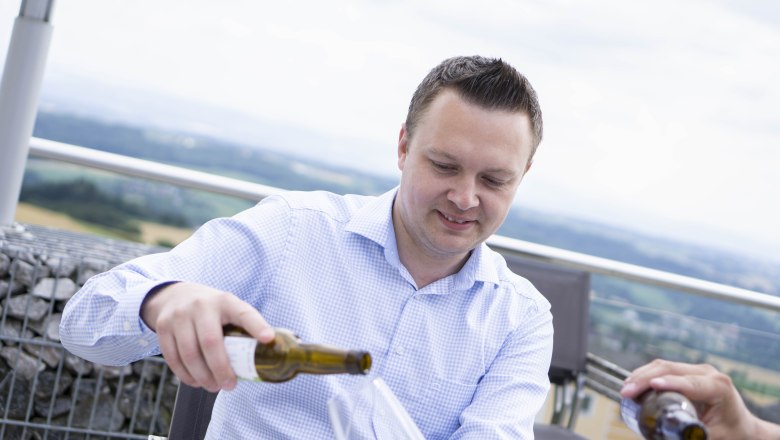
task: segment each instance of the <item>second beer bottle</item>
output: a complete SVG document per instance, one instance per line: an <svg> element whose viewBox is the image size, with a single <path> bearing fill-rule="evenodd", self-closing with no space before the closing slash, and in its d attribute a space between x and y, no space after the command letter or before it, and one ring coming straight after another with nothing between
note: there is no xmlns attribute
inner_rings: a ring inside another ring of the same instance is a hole
<svg viewBox="0 0 780 440"><path fill-rule="evenodd" d="M294 378L298 373L321 374L366 374L371 366L371 356L367 351L348 350L317 344L303 344L290 330L275 328L275 340L267 344L260 343L238 327L230 325L224 327L225 345L234 373L241 379L269 382L283 382Z"/></svg>
<svg viewBox="0 0 780 440"><path fill-rule="evenodd" d="M654 390L648 390L635 400L629 399L623 399L621 403L621 414L624 421L630 428L648 440L707 440L707 429L699 419L692 402L680 393L670 391L658 392Z"/></svg>

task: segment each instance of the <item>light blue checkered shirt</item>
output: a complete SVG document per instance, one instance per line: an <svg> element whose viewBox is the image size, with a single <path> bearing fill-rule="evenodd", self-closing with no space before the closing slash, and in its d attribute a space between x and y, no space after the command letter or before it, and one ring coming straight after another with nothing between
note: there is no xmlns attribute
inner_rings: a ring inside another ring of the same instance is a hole
<svg viewBox="0 0 780 440"><path fill-rule="evenodd" d="M552 350L552 321L549 302L526 280L510 272L501 256L484 245L476 248L463 268L457 273L419 289L399 259L390 211L397 189L378 197L292 192L269 198L236 216L211 221L170 252L141 257L91 279L67 304L60 329L63 345L75 354L101 364L125 364L160 352L157 337L139 318L140 303L153 287L165 282L186 280L229 291L256 307L272 326L292 329L305 341L370 351L374 361L369 378L382 377L399 399L427 439L532 439L532 424L550 388L547 374ZM303 375L282 384L242 382L232 392L221 392L215 404L207 439L325 439L333 437L326 409L328 399L365 381L365 377L345 375L323 376Z"/></svg>

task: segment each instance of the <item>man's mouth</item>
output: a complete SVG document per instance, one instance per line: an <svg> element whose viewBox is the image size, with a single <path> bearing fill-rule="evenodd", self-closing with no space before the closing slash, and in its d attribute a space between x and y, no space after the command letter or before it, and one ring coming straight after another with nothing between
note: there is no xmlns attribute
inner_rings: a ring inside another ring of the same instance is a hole
<svg viewBox="0 0 780 440"><path fill-rule="evenodd" d="M462 224L466 222L466 220L460 220L444 215L444 216L448 221L453 222L460 224Z"/></svg>
<svg viewBox="0 0 780 440"><path fill-rule="evenodd" d="M464 224L471 223L476 220L471 220L462 218L454 217L446 214L442 212L439 212L441 216L449 222L462 225Z"/></svg>

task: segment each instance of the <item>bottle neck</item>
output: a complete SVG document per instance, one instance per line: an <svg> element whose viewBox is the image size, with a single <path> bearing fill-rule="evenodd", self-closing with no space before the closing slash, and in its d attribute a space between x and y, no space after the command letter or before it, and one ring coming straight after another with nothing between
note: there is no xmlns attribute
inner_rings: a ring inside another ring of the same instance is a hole
<svg viewBox="0 0 780 440"><path fill-rule="evenodd" d="M664 413L659 424L664 438L670 440L707 440L707 432L703 423L690 413L682 409L675 409Z"/></svg>
<svg viewBox="0 0 780 440"><path fill-rule="evenodd" d="M371 358L368 352L352 350L344 350L317 344L301 344L297 347L291 348L290 355L298 359L300 371L308 373L321 374L335 373L366 374L371 366Z"/></svg>

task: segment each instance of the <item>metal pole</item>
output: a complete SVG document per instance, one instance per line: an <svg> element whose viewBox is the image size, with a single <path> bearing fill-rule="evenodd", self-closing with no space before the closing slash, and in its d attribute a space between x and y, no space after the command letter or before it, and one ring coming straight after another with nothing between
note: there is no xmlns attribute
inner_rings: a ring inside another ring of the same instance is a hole
<svg viewBox="0 0 780 440"><path fill-rule="evenodd" d="M50 23L54 0L22 0L19 16L15 20L11 37L0 88L0 226L11 225L14 220L28 153L30 139L32 134L37 111L39 97L52 31Z"/></svg>

